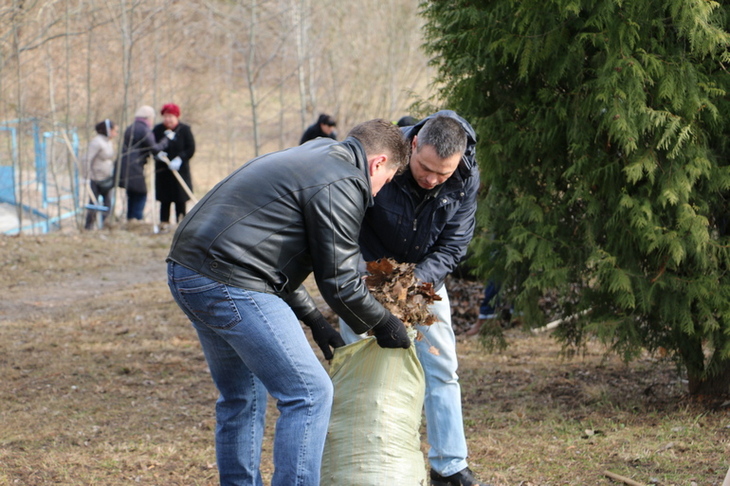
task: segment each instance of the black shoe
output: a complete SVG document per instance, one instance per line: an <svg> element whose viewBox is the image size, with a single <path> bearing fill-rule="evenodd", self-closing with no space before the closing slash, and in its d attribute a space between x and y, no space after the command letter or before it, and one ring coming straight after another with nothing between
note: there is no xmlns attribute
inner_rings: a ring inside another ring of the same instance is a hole
<svg viewBox="0 0 730 486"><path fill-rule="evenodd" d="M430 470L431 486L490 486L487 484L478 482L474 476L471 470L467 467L455 474L447 477L442 476L432 469Z"/></svg>

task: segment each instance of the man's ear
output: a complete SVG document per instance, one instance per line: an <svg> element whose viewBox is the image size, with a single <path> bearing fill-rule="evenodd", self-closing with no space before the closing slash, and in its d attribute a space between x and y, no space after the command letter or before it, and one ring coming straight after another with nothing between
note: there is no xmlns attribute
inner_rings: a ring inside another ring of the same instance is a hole
<svg viewBox="0 0 730 486"><path fill-rule="evenodd" d="M378 169L384 167L387 163L387 155L383 154L379 154L374 156L369 159L369 172L371 177L376 173Z"/></svg>
<svg viewBox="0 0 730 486"><path fill-rule="evenodd" d="M417 147L417 145L418 135L414 135L414 136L411 143L411 151L414 152L416 151Z"/></svg>

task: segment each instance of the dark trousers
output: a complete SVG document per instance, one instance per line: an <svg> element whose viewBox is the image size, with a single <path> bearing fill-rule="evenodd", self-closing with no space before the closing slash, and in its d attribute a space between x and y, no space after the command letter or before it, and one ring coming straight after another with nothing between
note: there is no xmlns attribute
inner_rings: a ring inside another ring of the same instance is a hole
<svg viewBox="0 0 730 486"><path fill-rule="evenodd" d="M130 220L135 219L142 220L147 197L147 193L140 193L127 190L127 205L128 203L127 212L127 219Z"/></svg>
<svg viewBox="0 0 730 486"><path fill-rule="evenodd" d="M160 201L160 223L168 223L170 219L170 212L173 202L167 201ZM186 214L186 201L174 201L176 218L176 222L179 223Z"/></svg>
<svg viewBox="0 0 730 486"><path fill-rule="evenodd" d="M484 290L484 297L480 305L479 312L480 318L491 318L496 317L496 311L495 306L499 306L499 302L493 302L499 291L499 285L492 280L488 280Z"/></svg>
<svg viewBox="0 0 730 486"><path fill-rule="evenodd" d="M101 191L96 182L97 181L90 180L90 187L94 196L94 197L89 200L89 205L95 205L109 207L111 202L111 193L113 188L106 191ZM97 216L97 212L101 212L102 218L102 226L108 215L108 211L99 211L92 209L87 209L86 214L85 229L89 230L93 229ZM94 201L95 197L96 202Z"/></svg>

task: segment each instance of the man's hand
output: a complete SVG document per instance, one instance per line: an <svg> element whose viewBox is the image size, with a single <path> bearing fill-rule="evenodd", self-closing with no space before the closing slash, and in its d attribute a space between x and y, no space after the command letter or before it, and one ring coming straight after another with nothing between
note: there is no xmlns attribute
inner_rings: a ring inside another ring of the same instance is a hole
<svg viewBox="0 0 730 486"><path fill-rule="evenodd" d="M318 310L305 317L302 321L311 329L313 338L323 352L325 359L330 360L333 358L333 353L330 347L334 349L346 345L341 336L330 324Z"/></svg>
<svg viewBox="0 0 730 486"><path fill-rule="evenodd" d="M399 348L408 349L411 343L404 325L400 319L391 314L384 322L376 326L372 330L380 347L385 348Z"/></svg>

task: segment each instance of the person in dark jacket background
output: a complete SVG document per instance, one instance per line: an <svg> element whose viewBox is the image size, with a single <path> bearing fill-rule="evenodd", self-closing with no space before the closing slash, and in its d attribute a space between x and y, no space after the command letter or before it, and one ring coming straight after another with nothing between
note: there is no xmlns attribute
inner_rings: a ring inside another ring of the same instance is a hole
<svg viewBox="0 0 730 486"><path fill-rule="evenodd" d="M190 126L179 121L181 112L178 105L170 103L164 105L160 111L164 121L156 125L153 130L156 141L160 143L165 137L170 139L166 151L159 153L155 160L155 199L160 202L160 230L164 231L169 227L171 204L175 205L176 222L179 223L186 214L186 203L189 199L188 194L180 184L172 172L176 170L192 192L192 184L190 166L190 160L195 152L195 141ZM160 160L159 155L164 155L170 163Z"/></svg>
<svg viewBox="0 0 730 486"><path fill-rule="evenodd" d="M229 175L203 197L177 227L168 257L168 281L173 297L195 327L212 377L220 394L216 406L216 454L221 485L261 485L260 460L268 391L276 401L280 413L275 431L273 486L319 486L320 468L333 397L332 382L306 338L299 320L307 325L326 359L332 359L332 348L344 345L341 337L323 317L302 284L312 271L323 299L360 333L372 329L379 345L384 348L407 348L411 345L404 324L372 297L358 270L360 256L357 238L364 213L375 195L408 162L409 146L399 129L387 120L372 120L356 126L342 143L326 138L256 158Z"/></svg>
<svg viewBox="0 0 730 486"><path fill-rule="evenodd" d="M406 127L415 125L418 123L418 119L412 116L407 115L400 118L396 123L398 127Z"/></svg>
<svg viewBox="0 0 730 486"><path fill-rule="evenodd" d="M362 254L367 262L389 257L399 262L416 264L415 275L420 281L432 283L441 300L434 303L430 309L437 321L430 326L415 326L426 338L415 343L418 357L423 367L426 380L425 410L428 440L431 484L435 486L480 486L467 464L467 449L462 418L461 394L457 371L456 341L451 322L450 304L444 281L464 257L475 228L475 216L480 179L475 157L476 135L470 124L453 111L445 110L429 116L412 126L400 128L411 143L412 152L408 170L398 176L378 194L365 216L359 239ZM361 338L345 318L340 320L340 331L347 344ZM438 356L430 352L431 345L439 350Z"/></svg>
<svg viewBox="0 0 730 486"><path fill-rule="evenodd" d="M321 137L327 137L335 140L337 139L336 128L336 121L332 116L325 114L320 114L317 121L305 130L299 142L300 145L308 141Z"/></svg>
<svg viewBox="0 0 730 486"><path fill-rule="evenodd" d="M122 151L119 186L126 189L127 199L127 221L143 219L147 196L147 187L144 172L144 167L147 162L148 157L166 149L170 140L166 137L158 142L154 138L151 128L154 122L155 112L153 108L147 105L143 105L136 111L134 122L125 129Z"/></svg>

